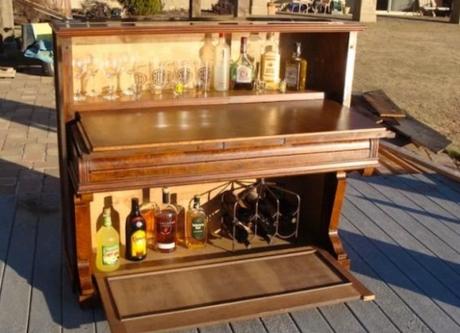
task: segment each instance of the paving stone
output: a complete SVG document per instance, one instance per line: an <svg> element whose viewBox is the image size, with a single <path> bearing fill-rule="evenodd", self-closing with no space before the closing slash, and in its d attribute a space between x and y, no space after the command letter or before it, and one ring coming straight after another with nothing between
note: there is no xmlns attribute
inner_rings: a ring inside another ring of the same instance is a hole
<svg viewBox="0 0 460 333"><path fill-rule="evenodd" d="M41 143L29 143L25 145L25 147L23 159L26 161L44 161L46 156L46 145Z"/></svg>

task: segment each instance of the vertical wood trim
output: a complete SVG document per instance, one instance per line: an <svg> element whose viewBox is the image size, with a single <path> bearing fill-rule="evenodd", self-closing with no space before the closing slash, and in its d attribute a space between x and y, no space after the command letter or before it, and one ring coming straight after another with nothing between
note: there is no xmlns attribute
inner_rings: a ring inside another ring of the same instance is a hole
<svg viewBox="0 0 460 333"><path fill-rule="evenodd" d="M239 17L246 17L250 15L251 7L251 0L237 0L236 3L236 16Z"/></svg>
<svg viewBox="0 0 460 333"><path fill-rule="evenodd" d="M83 302L93 297L95 291L92 280L92 250L91 227L90 204L93 199L93 194L74 195L75 217L75 237L77 260L78 277L80 293L80 302Z"/></svg>
<svg viewBox="0 0 460 333"><path fill-rule="evenodd" d="M342 266L348 269L350 268L350 262L338 234L338 229L340 222L340 216L342 208L346 190L346 172L339 171L336 175L337 185L332 207L329 229L328 233L333 249L335 253L335 257Z"/></svg>
<svg viewBox="0 0 460 333"><path fill-rule="evenodd" d="M451 11L450 19L450 23L459 24L460 24L460 0L453 0L451 6L452 6Z"/></svg>
<svg viewBox="0 0 460 333"><path fill-rule="evenodd" d="M194 18L202 16L201 15L201 0L189 0L189 17L190 19Z"/></svg>
<svg viewBox="0 0 460 333"><path fill-rule="evenodd" d="M354 70L355 64L356 53L357 39L357 32L350 32L349 34L348 47L345 76L343 105L349 107L350 107L351 103L351 97L353 85Z"/></svg>

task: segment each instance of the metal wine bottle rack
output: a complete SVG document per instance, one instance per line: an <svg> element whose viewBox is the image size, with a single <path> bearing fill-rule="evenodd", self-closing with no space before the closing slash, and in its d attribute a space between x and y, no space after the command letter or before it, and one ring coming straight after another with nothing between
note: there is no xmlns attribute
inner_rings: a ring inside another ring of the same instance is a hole
<svg viewBox="0 0 460 333"><path fill-rule="evenodd" d="M247 183L239 181L230 182L224 185L219 192L221 203L221 227L215 232L220 236L232 238L232 252L236 249L238 243L243 243L247 248L251 248L251 242L257 237L263 237L270 245L275 237L283 240L297 239L298 235L300 216L300 207L301 199L298 194L287 190L277 185L262 178L253 183ZM234 195L234 201L231 211L226 200L229 196ZM287 207L283 207L283 203L288 197L292 207L286 212ZM272 204L269 210L263 209L263 205L269 202ZM240 232L247 233L247 237L237 237ZM243 211L246 213L243 219L239 211ZM253 205L247 205L248 200Z"/></svg>

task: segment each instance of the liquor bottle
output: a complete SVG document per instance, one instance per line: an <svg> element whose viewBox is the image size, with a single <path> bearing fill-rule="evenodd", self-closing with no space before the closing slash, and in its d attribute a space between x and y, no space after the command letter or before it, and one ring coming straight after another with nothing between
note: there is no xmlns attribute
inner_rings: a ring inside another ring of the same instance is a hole
<svg viewBox="0 0 460 333"><path fill-rule="evenodd" d="M230 48L227 44L223 33L219 33L219 41L215 48L214 57L213 83L214 89L217 91L227 91L229 88L229 76L230 54Z"/></svg>
<svg viewBox="0 0 460 333"><path fill-rule="evenodd" d="M207 216L205 212L200 205L200 197L196 194L190 204L187 214L186 235L186 246L193 249L196 248L202 248L206 245L207 239Z"/></svg>
<svg viewBox="0 0 460 333"><path fill-rule="evenodd" d="M301 43L297 41L296 46L296 52L293 53L291 59L286 62L285 74L285 78L286 84L288 90L293 90L298 91L306 89L307 64L307 61L301 57Z"/></svg>
<svg viewBox="0 0 460 333"><path fill-rule="evenodd" d="M250 60L247 54L247 38L242 36L241 41L240 52L240 56L236 62L232 64L231 68L231 72L232 88L235 90L252 90L254 86L254 75L255 69L253 64Z"/></svg>
<svg viewBox="0 0 460 333"><path fill-rule="evenodd" d="M261 55L264 51L264 42L259 33L255 33L251 32L248 39L248 46L247 51L248 57L253 64L255 65L260 61Z"/></svg>
<svg viewBox="0 0 460 333"><path fill-rule="evenodd" d="M222 193L222 204L221 211L223 224L222 226L226 233L239 243L243 243L248 249L252 247L248 237L252 234L250 218L252 217L252 212L245 206L233 191L229 190ZM236 216L234 215L235 211L234 208L237 202Z"/></svg>
<svg viewBox="0 0 460 333"><path fill-rule="evenodd" d="M103 226L99 230L96 235L97 250L96 255L96 266L99 271L108 272L118 269L120 264L119 261L120 244L118 232L112 227L111 214L111 208L105 208L103 214Z"/></svg>
<svg viewBox="0 0 460 333"><path fill-rule="evenodd" d="M146 229L147 245L150 249L154 247L155 239L155 224L154 217L155 213L158 209L158 205L155 203L150 201L150 189L143 189L143 199L142 203L140 207L140 212L146 223Z"/></svg>
<svg viewBox="0 0 460 333"><path fill-rule="evenodd" d="M213 63L214 61L215 49L216 49L214 45L213 44L212 35L211 33L207 33L206 32L203 46L200 48L199 52L200 60L203 62L209 63Z"/></svg>
<svg viewBox="0 0 460 333"><path fill-rule="evenodd" d="M180 245L184 246L186 245L185 238L185 226L186 214L185 209L182 205L178 204L177 193L172 193L170 197L170 201L171 203L175 208L177 213L176 224L176 245Z"/></svg>
<svg viewBox="0 0 460 333"><path fill-rule="evenodd" d="M174 251L176 248L176 231L177 211L175 207L170 202L170 193L168 188L163 188L162 199L162 203L160 206L160 208L155 215L156 231L156 245L158 250L165 253Z"/></svg>
<svg viewBox="0 0 460 333"><path fill-rule="evenodd" d="M279 48L274 38L274 34L270 32L267 36L267 40L264 53L261 58L261 65L260 78L265 84L265 89L273 90L277 90L279 88L280 76L280 57Z"/></svg>
<svg viewBox="0 0 460 333"><path fill-rule="evenodd" d="M126 242L125 244L126 250L125 256L127 260L138 261L143 260L147 254L147 244L146 223L140 212L139 201L137 198L133 198L131 202L131 211L127 217L125 230Z"/></svg>

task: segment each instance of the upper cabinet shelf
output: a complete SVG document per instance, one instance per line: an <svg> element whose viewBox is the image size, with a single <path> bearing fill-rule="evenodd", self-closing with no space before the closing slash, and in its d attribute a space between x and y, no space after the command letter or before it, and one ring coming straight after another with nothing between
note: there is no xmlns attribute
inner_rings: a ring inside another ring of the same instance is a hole
<svg viewBox="0 0 460 333"><path fill-rule="evenodd" d="M202 20L190 21L152 22L72 22L65 23L59 22L53 22L53 27L57 35L64 37L89 36L112 36L117 34L130 35L155 34L186 33L213 33L220 32L224 33L239 32L277 32L284 33L307 32L342 32L361 31L364 29L364 25L358 23L326 20L307 19L299 20L291 18L278 18L275 20L262 17L255 17L246 19L227 21L218 21Z"/></svg>
<svg viewBox="0 0 460 333"><path fill-rule="evenodd" d="M312 90L297 92L290 91L283 93L268 90L258 93L253 91L237 90L231 90L224 92L211 91L205 94L195 91L186 92L182 95L177 97L170 91L157 95L146 92L139 98L128 96L123 96L116 100L116 102L106 100L102 97L89 98L83 102L75 102L72 109L76 112L82 112L96 110L118 110L139 109L141 104L143 108L148 108L174 106L217 105L250 103L295 101L324 99L324 93Z"/></svg>

